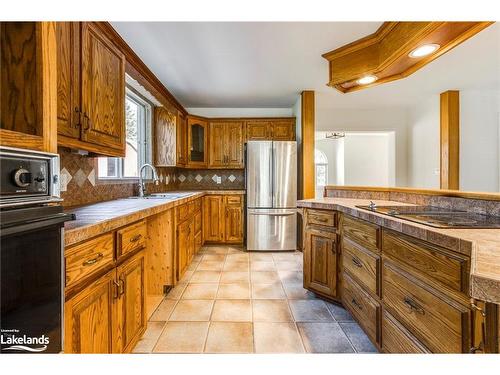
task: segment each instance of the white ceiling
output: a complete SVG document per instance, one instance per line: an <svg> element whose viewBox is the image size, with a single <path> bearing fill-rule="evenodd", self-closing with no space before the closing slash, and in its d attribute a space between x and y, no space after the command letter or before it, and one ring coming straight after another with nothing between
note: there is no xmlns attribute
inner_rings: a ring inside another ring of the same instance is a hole
<svg viewBox="0 0 500 375"><path fill-rule="evenodd" d="M344 94L326 86L328 78L328 64L321 54L374 32L380 26L380 22L312 22L307 23L285 22L258 23L178 22L112 22L115 28L171 92L186 107L245 108L268 107L291 107L302 90L311 89L317 91L317 108L367 108L408 106L420 98L450 89L481 88L488 87L498 89L500 85L500 26L495 24L430 64L408 78L365 90Z"/></svg>

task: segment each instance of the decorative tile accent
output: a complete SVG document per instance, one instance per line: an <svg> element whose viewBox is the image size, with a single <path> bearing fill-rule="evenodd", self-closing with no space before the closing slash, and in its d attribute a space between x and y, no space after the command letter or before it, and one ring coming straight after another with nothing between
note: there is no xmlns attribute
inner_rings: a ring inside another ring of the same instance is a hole
<svg viewBox="0 0 500 375"><path fill-rule="evenodd" d="M65 168L63 168L60 173L60 186L61 192L65 192L67 190L67 186L72 179L72 177L68 170Z"/></svg>
<svg viewBox="0 0 500 375"><path fill-rule="evenodd" d="M181 183L185 181L186 179L186 177L182 174L181 173L178 177L178 179Z"/></svg>
<svg viewBox="0 0 500 375"><path fill-rule="evenodd" d="M216 183L217 183L217 179L218 177L216 174L212 176L212 180Z"/></svg>
<svg viewBox="0 0 500 375"><path fill-rule="evenodd" d="M87 176L83 170L82 169L78 169L78 170L74 176L74 179L75 181L79 187L82 187L85 182L87 178Z"/></svg>
<svg viewBox="0 0 500 375"><path fill-rule="evenodd" d="M197 174L195 178L195 179L199 184L203 179L203 177L199 174Z"/></svg>
<svg viewBox="0 0 500 375"><path fill-rule="evenodd" d="M88 176L87 177L87 178L93 187L94 186L96 185L96 178L95 169L92 169Z"/></svg>

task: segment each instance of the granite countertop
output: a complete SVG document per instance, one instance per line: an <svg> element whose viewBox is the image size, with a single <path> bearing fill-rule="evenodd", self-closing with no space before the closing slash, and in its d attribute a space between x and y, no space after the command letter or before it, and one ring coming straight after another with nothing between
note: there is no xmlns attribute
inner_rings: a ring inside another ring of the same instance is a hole
<svg viewBox="0 0 500 375"><path fill-rule="evenodd" d="M298 207L336 210L374 223L393 230L398 231L467 255L471 256L470 285L470 295L475 298L489 302L500 304L500 229L450 229L436 228L413 222L357 208L356 205L366 205L371 201L364 199L338 198L321 198L298 201ZM378 205L413 205L400 202L377 200L372 200Z"/></svg>
<svg viewBox="0 0 500 375"><path fill-rule="evenodd" d="M163 199L134 199L126 198L92 204L73 208L69 208L64 211L67 213L72 213L76 215L76 220L65 223L65 246L69 246L106 232L114 230L129 223L151 216L166 210L183 204L206 195L215 195L228 194L232 195L241 194L245 194L245 190L210 190L208 191L172 191L167 193L192 193L192 195L185 197L171 200Z"/></svg>

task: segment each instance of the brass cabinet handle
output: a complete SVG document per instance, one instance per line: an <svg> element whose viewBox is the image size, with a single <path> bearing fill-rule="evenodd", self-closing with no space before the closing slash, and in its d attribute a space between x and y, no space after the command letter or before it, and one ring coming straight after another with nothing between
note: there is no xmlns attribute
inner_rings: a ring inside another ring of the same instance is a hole
<svg viewBox="0 0 500 375"><path fill-rule="evenodd" d="M138 234L136 235L130 239L130 242L133 243L138 241L142 238L142 234Z"/></svg>
<svg viewBox="0 0 500 375"><path fill-rule="evenodd" d="M470 353L475 353L479 352L484 353L485 350L484 345L486 338L486 328L485 319L481 320L481 339L478 345L476 346L472 346L470 349ZM471 307L473 310L473 318L474 324L476 319L475 315L476 313L480 313L482 317L486 318L486 313L483 308L477 305L473 302L470 303Z"/></svg>
<svg viewBox="0 0 500 375"><path fill-rule="evenodd" d="M357 303L356 299L352 298L351 301L359 310L362 310L362 306L358 301Z"/></svg>
<svg viewBox="0 0 500 375"><path fill-rule="evenodd" d="M359 259L354 256L352 256L352 263L357 266L357 267L362 268L363 264L362 263Z"/></svg>
<svg viewBox="0 0 500 375"><path fill-rule="evenodd" d="M121 276L119 279L120 291L119 295L121 296L122 295L125 293L125 282L123 278L122 280Z"/></svg>
<svg viewBox="0 0 500 375"><path fill-rule="evenodd" d="M74 126L75 129L80 127L81 125L81 120L82 114L81 110L77 107L74 108L74 113L76 114L76 118L77 120L75 125Z"/></svg>
<svg viewBox="0 0 500 375"><path fill-rule="evenodd" d="M88 266L93 265L102 259L105 256L102 253L98 253L96 257L85 261L82 264L82 266Z"/></svg>
<svg viewBox="0 0 500 375"><path fill-rule="evenodd" d="M404 298L404 302L410 309L410 310L414 311L422 315L426 314L425 313L424 309L416 302L411 298L410 297L406 297Z"/></svg>
<svg viewBox="0 0 500 375"><path fill-rule="evenodd" d="M83 117L84 117L84 121L85 125L83 129L85 131L89 129L90 127L90 122L91 124L90 118L86 112L84 112Z"/></svg>
<svg viewBox="0 0 500 375"><path fill-rule="evenodd" d="M475 310L479 312L483 317L486 317L486 313L482 308L475 304L476 303L471 302L471 307Z"/></svg>
<svg viewBox="0 0 500 375"><path fill-rule="evenodd" d="M313 219L317 221L325 223L328 222L328 218L313 216Z"/></svg>
<svg viewBox="0 0 500 375"><path fill-rule="evenodd" d="M120 283L115 280L113 280L113 284L115 287L113 293L113 298L116 299L118 298L120 294L119 293Z"/></svg>

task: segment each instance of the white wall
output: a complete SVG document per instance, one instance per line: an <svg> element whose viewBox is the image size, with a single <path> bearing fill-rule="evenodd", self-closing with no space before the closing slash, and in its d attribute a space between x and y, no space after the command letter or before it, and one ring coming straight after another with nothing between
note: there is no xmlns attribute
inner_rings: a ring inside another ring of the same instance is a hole
<svg viewBox="0 0 500 375"><path fill-rule="evenodd" d="M408 112L408 185L412 187L423 188L439 189L440 185L440 104L439 95L435 94L430 96L426 99L412 107Z"/></svg>
<svg viewBox="0 0 500 375"><path fill-rule="evenodd" d="M499 153L500 141L499 131L500 111L500 92L496 90L461 90L460 95L460 190L475 191L496 192L500 191L499 180L499 161L500 157Z"/></svg>
<svg viewBox="0 0 500 375"><path fill-rule="evenodd" d="M334 108L316 107L316 131L323 131L371 132L375 131L394 132L395 152L394 158L395 168L395 176L392 178L395 182L395 186L408 186L407 175L407 141L407 108L401 108L358 109L344 108L346 109ZM346 186L349 183L345 181Z"/></svg>
<svg viewBox="0 0 500 375"><path fill-rule="evenodd" d="M292 108L186 108L187 112L191 114L206 117L288 117L293 116Z"/></svg>

